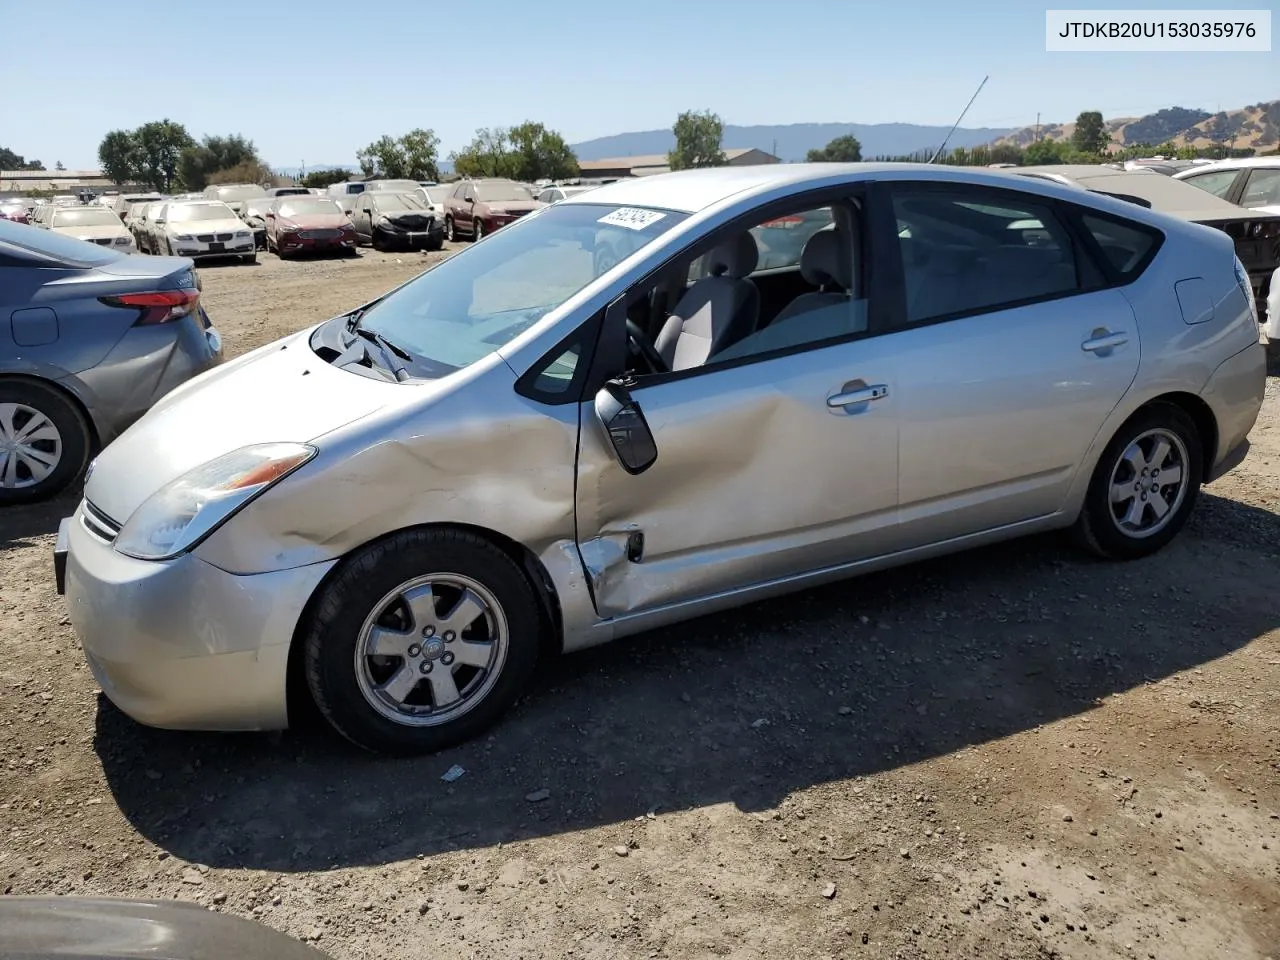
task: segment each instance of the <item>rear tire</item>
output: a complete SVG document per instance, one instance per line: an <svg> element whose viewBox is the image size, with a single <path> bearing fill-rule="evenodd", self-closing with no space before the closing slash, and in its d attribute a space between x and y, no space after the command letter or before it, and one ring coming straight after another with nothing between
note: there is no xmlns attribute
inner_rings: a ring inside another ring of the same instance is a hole
<svg viewBox="0 0 1280 960"><path fill-rule="evenodd" d="M317 707L335 729L357 745L371 751L402 755L437 751L469 740L493 724L521 695L534 673L540 645L541 618L534 590L520 568L507 554L480 536L459 530L415 530L401 532L355 552L342 563L322 594L305 637L306 680ZM472 613L451 618L447 615L462 609L469 595ZM373 646L398 652L369 654ZM448 681L444 694L437 690L436 681ZM481 661L485 667L466 666Z"/></svg>
<svg viewBox="0 0 1280 960"><path fill-rule="evenodd" d="M1105 449L1094 470L1080 516L1072 531L1077 544L1098 556L1114 560L1136 559L1155 553L1172 540L1186 522L1196 504L1202 480L1203 450L1198 430L1189 415L1177 405L1160 403L1141 409L1123 425Z"/></svg>
<svg viewBox="0 0 1280 960"><path fill-rule="evenodd" d="M57 495L81 478L88 462L92 441L88 421L76 405L56 388L34 380L0 381L0 446L7 439L26 440L22 456L0 453L0 506L33 502ZM37 474L50 467L48 471L37 479Z"/></svg>

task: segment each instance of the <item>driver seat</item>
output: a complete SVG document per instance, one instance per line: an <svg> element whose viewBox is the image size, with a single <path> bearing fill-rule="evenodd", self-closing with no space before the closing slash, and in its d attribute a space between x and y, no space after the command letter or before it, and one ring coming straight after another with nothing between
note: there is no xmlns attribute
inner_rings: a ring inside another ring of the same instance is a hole
<svg viewBox="0 0 1280 960"><path fill-rule="evenodd" d="M760 297L756 286L747 278L758 264L758 249L752 234L744 232L712 250L707 256L708 275L694 282L676 304L654 342L658 353L671 370L682 370L702 365L712 355L755 330L760 312Z"/></svg>

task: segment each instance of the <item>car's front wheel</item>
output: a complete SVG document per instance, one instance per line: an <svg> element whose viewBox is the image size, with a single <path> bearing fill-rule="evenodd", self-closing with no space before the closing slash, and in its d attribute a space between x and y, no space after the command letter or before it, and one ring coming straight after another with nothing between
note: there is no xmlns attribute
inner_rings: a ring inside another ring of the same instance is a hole
<svg viewBox="0 0 1280 960"><path fill-rule="evenodd" d="M457 238L453 218L451 217L445 217L445 227L446 239L450 242L456 242Z"/></svg>
<svg viewBox="0 0 1280 960"><path fill-rule="evenodd" d="M1181 408L1171 404L1157 403L1140 410L1127 421L1100 456L1074 531L1081 544L1096 554L1111 559L1132 559L1152 554L1171 541L1188 519L1198 496L1202 477L1203 452L1201 439L1193 419Z"/></svg>
<svg viewBox="0 0 1280 960"><path fill-rule="evenodd" d="M79 479L87 463L92 443L88 422L75 404L56 388L31 380L0 381L0 505L26 503L54 496Z"/></svg>
<svg viewBox="0 0 1280 960"><path fill-rule="evenodd" d="M378 752L406 754L440 750L472 738L496 721L517 699L532 676L537 659L542 621L533 588L518 565L504 552L476 534L454 530L404 531L360 550L346 560L323 592L304 642L307 683L319 710L339 732L361 747Z"/></svg>
<svg viewBox="0 0 1280 960"><path fill-rule="evenodd" d="M484 234L484 229L483 222L478 216L473 218L472 222L473 226L472 233L472 238L473 242L477 242L483 238Z"/></svg>

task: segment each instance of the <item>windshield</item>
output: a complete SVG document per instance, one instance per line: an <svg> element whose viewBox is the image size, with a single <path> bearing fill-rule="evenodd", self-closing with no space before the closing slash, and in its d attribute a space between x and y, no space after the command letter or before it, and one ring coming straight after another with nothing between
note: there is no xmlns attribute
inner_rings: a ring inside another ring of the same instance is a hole
<svg viewBox="0 0 1280 960"><path fill-rule="evenodd" d="M121 220L110 211L102 208L85 208L83 209L63 209L53 212L52 227L121 226Z"/></svg>
<svg viewBox="0 0 1280 960"><path fill-rule="evenodd" d="M172 222L203 221L232 219L236 216L233 211L224 204L178 204L171 207L168 214L167 219Z"/></svg>
<svg viewBox="0 0 1280 960"><path fill-rule="evenodd" d="M252 200L246 202L243 209L244 216L263 217L265 213L270 207L270 202L265 202L261 200Z"/></svg>
<svg viewBox="0 0 1280 960"><path fill-rule="evenodd" d="M298 198L279 203L278 210L280 215L286 217L321 214L334 215L339 215L343 212L334 201L321 198Z"/></svg>
<svg viewBox="0 0 1280 960"><path fill-rule="evenodd" d="M446 198L452 193L453 187L448 185L443 186L424 188L426 194L432 203L437 204L443 204Z"/></svg>
<svg viewBox="0 0 1280 960"><path fill-rule="evenodd" d="M484 241L442 262L372 306L362 315L359 326L373 330L414 355L419 365L436 377L468 366L509 342L623 259L654 241L686 218L687 214L648 208L621 208L609 205L583 204L550 207L486 237Z"/></svg>
<svg viewBox="0 0 1280 960"><path fill-rule="evenodd" d="M266 196L266 192L262 187L253 185L233 185L235 186L217 187L216 194L218 199L224 201L233 201Z"/></svg>
<svg viewBox="0 0 1280 960"><path fill-rule="evenodd" d="M0 255L12 256L20 260L30 260L34 266L51 266L62 265L82 268L98 266L123 259L125 255L96 244L47 230L30 227L0 219Z"/></svg>
<svg viewBox="0 0 1280 960"><path fill-rule="evenodd" d="M498 202L530 201L534 198L526 188L514 182L492 182L490 183L478 183L475 187L477 196L480 201L489 203Z"/></svg>
<svg viewBox="0 0 1280 960"><path fill-rule="evenodd" d="M418 189L419 185L416 181L408 180L384 180L380 181L371 181L366 184L366 189L371 192L405 192Z"/></svg>
<svg viewBox="0 0 1280 960"><path fill-rule="evenodd" d="M380 212L389 212L410 210L417 211L426 209L422 201L415 196L400 194L392 194L388 195L379 195L374 203Z"/></svg>

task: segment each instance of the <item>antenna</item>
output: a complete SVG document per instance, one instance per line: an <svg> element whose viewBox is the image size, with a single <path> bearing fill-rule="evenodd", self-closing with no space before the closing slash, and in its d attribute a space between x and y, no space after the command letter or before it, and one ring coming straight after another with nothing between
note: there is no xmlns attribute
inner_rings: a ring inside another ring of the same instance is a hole
<svg viewBox="0 0 1280 960"><path fill-rule="evenodd" d="M955 122L939 147L927 163L931 164L935 162L945 149L947 143L951 137L989 78L989 76L984 76L984 78Z"/></svg>

